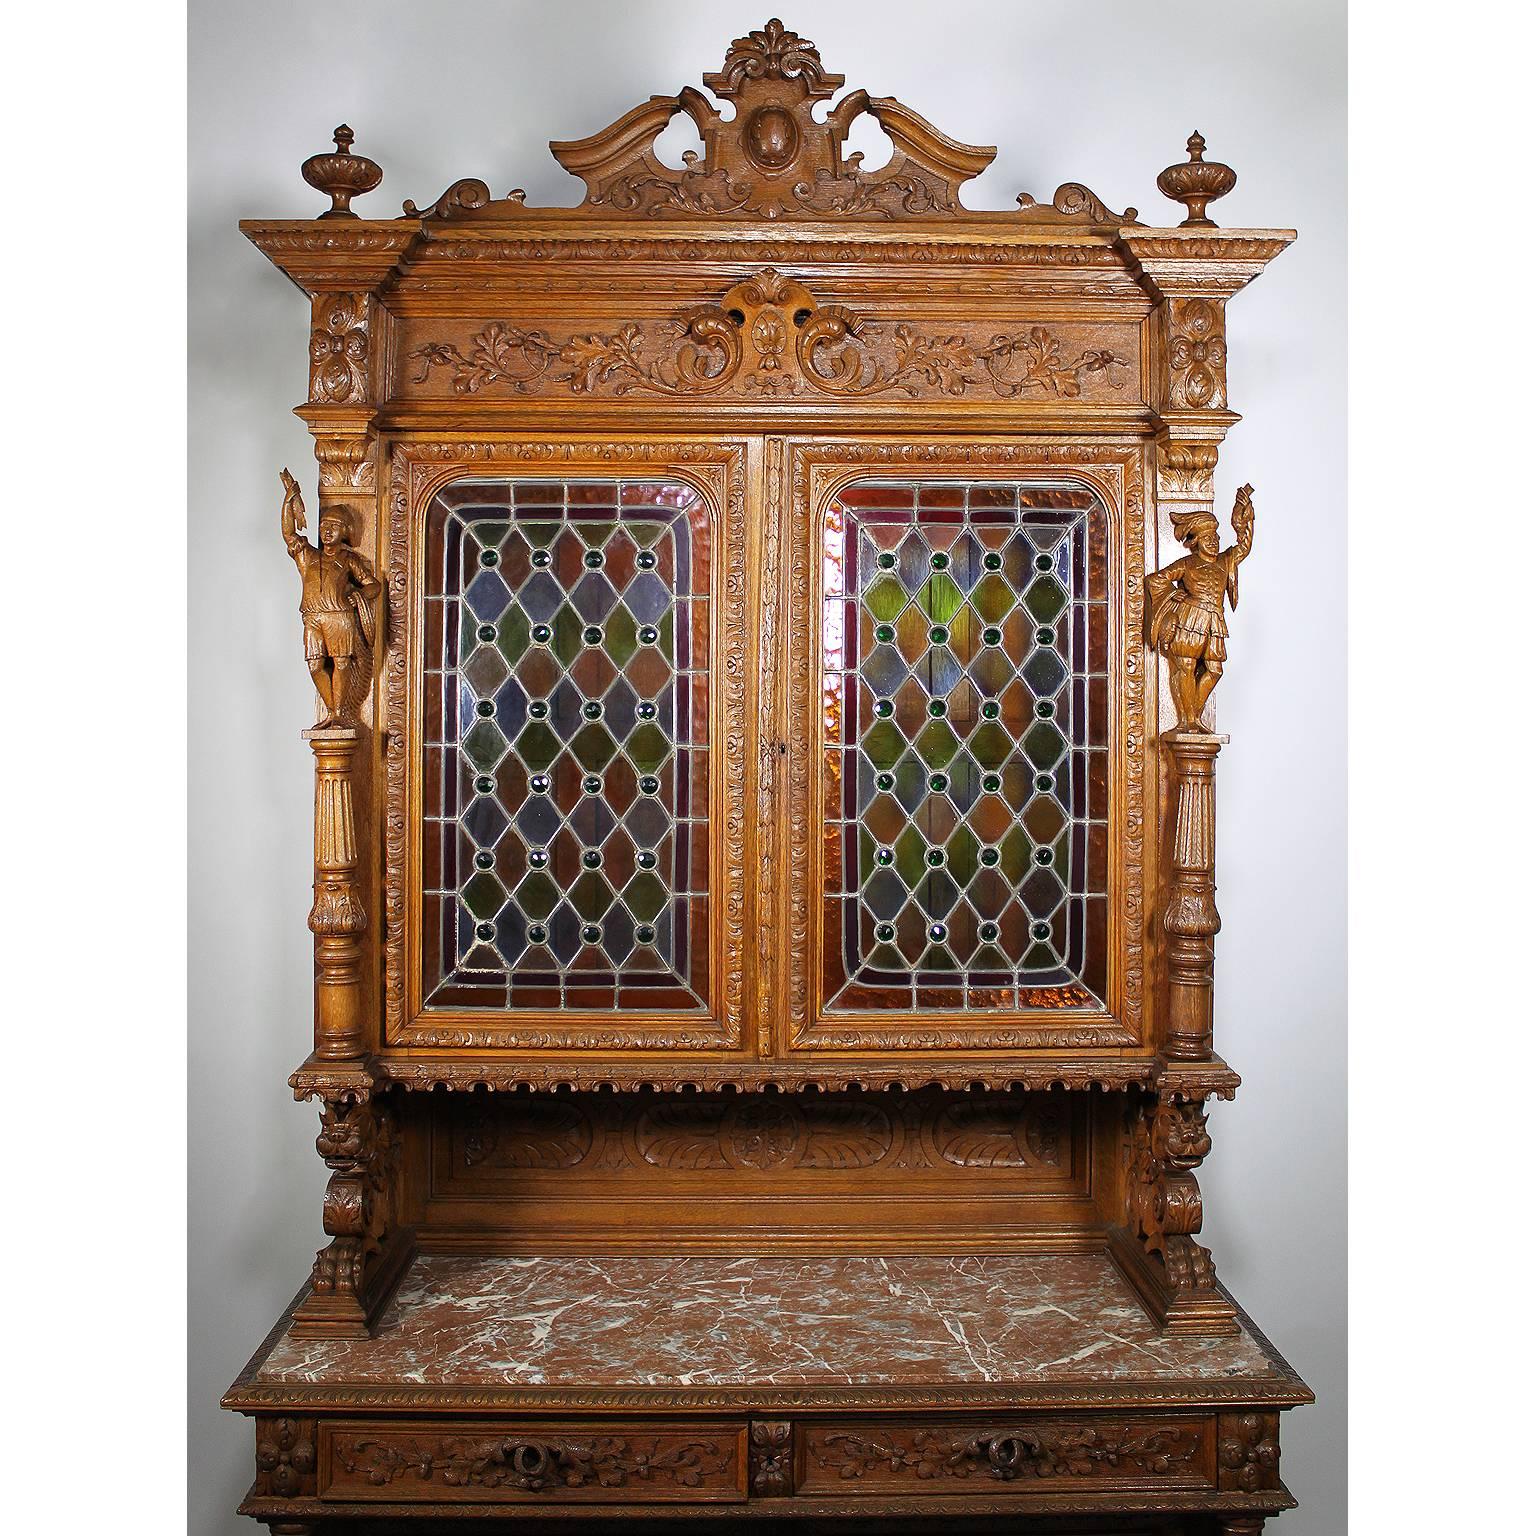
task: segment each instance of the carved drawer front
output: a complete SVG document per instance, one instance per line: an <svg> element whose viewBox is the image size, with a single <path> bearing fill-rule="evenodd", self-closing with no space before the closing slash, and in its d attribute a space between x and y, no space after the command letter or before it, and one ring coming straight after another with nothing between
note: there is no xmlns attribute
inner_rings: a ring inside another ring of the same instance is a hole
<svg viewBox="0 0 1536 1536"><path fill-rule="evenodd" d="M641 1424L629 1423L536 1424L470 1423L456 1426L354 1423L327 1424L321 1428L319 1496L338 1501L506 1503L705 1502L735 1501L745 1497L745 1425L740 1423Z"/></svg>
<svg viewBox="0 0 1536 1536"><path fill-rule="evenodd" d="M991 1492L1058 1492L1092 1483L1137 1488L1206 1488L1216 1486L1213 1438L1209 1419L1164 1416L1127 1419L1039 1419L1025 1416L954 1422L886 1421L804 1426L799 1494L903 1492L929 1494Z"/></svg>

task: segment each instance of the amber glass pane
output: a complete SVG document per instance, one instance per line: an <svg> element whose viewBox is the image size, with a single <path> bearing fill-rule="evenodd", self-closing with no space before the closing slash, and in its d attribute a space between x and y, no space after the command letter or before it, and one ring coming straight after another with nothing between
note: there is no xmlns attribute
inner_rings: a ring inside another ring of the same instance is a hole
<svg viewBox="0 0 1536 1536"><path fill-rule="evenodd" d="M423 824L424 992L428 1005L506 1009L701 1009L707 984L707 799L710 530L706 506L689 486L646 482L457 482L434 499L428 518Z"/></svg>
<svg viewBox="0 0 1536 1536"><path fill-rule="evenodd" d="M1088 491L1021 484L860 482L831 505L824 524L823 694L826 786L825 998L831 1008L1094 1007L1105 992L1107 712L1104 513Z"/></svg>

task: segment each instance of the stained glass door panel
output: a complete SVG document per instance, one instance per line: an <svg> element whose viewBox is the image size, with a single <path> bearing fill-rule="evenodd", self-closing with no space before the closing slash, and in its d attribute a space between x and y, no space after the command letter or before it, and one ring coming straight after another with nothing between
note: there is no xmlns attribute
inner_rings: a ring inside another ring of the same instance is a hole
<svg viewBox="0 0 1536 1536"><path fill-rule="evenodd" d="M827 1011L1101 1009L1106 995L1108 800L1106 518L1091 491L1059 485L863 480L838 494L822 522L823 895L822 1000Z"/></svg>
<svg viewBox="0 0 1536 1536"><path fill-rule="evenodd" d="M709 996L711 528L708 508L696 488L665 480L523 480L458 481L436 495L428 511L424 610L422 859L424 1005L495 1010L703 1011Z"/></svg>

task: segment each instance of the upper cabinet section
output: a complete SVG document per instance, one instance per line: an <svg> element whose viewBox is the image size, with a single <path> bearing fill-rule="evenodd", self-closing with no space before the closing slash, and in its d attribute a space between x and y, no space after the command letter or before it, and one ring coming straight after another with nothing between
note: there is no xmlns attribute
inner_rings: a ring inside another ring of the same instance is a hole
<svg viewBox="0 0 1536 1536"><path fill-rule="evenodd" d="M1230 168L1206 159L1201 138L1156 183L1189 212L1177 229L1149 229L1133 209L1113 210L1082 182L1064 181L1048 199L1020 192L1014 211L973 212L961 204L962 187L991 163L995 149L957 143L898 101L844 88L811 41L773 20L731 44L721 68L671 96L654 96L591 137L550 146L588 191L578 208L529 209L520 191L493 198L488 182L472 176L390 220L359 217L353 198L377 199L381 168L356 150L351 128L338 128L335 149L305 162L304 178L332 201L313 221L247 221L245 232L315 300L311 405L382 407L385 426L475 412L538 419L574 409L599 417L661 415L680 402L733 425L749 410L795 421L870 418L900 406L947 419L982 407L997 421L1082 422L1089 430L1134 427L1164 405L1224 411L1221 389L1173 389L1156 315L1164 299L1209 305L1175 318L1209 353L1225 301L1289 242L1290 231L1219 231L1207 210L1236 180ZM704 151L673 168L656 157L654 140L679 112L697 125ZM871 171L845 146L851 124L868 113L893 143L890 161Z"/></svg>

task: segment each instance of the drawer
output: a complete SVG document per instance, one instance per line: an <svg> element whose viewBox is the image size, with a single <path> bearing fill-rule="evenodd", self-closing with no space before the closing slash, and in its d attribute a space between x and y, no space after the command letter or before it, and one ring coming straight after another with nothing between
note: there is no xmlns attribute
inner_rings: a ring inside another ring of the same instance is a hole
<svg viewBox="0 0 1536 1536"><path fill-rule="evenodd" d="M745 1422L469 1422L445 1427L442 1422L417 1424L392 1420L324 1422L319 1431L319 1497L335 1501L407 1503L531 1503L728 1502L745 1498Z"/></svg>
<svg viewBox="0 0 1536 1536"><path fill-rule="evenodd" d="M982 1418L874 1420L800 1425L798 1494L909 1493L923 1495L1061 1491L1090 1484L1137 1489L1205 1489L1216 1487L1214 1426L1209 1416L1168 1415L1127 1417L1007 1415Z"/></svg>

